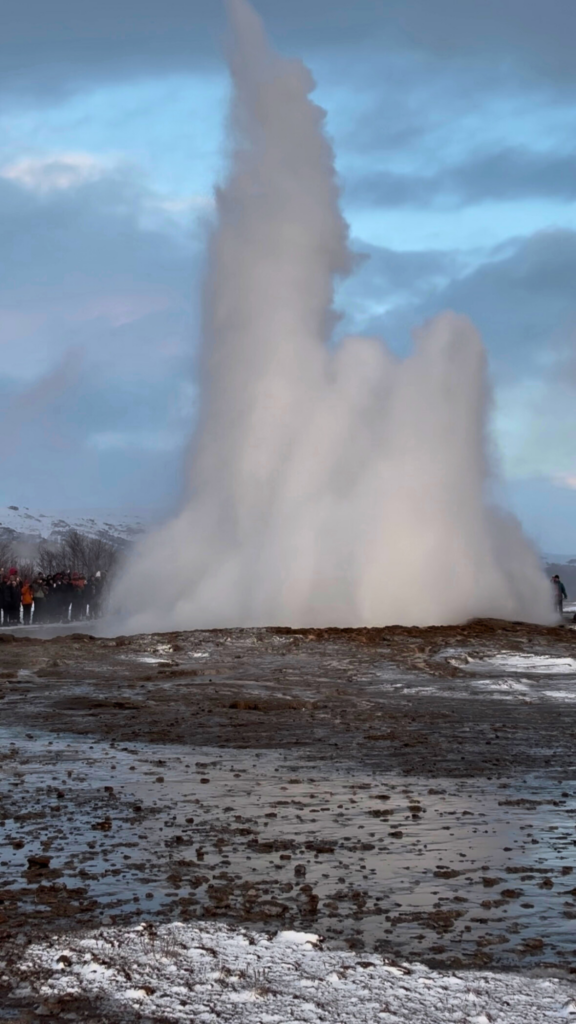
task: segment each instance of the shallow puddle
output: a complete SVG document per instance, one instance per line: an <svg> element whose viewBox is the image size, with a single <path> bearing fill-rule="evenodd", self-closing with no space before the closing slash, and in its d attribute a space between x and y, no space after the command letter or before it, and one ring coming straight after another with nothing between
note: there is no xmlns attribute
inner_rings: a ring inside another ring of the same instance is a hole
<svg viewBox="0 0 576 1024"><path fill-rule="evenodd" d="M341 769L285 753L160 745L97 743L63 735L31 734L0 729L0 795L5 837L0 866L4 924L68 927L98 920L117 923L150 916L165 920L189 920L197 917L239 921L272 930L290 925L318 931L332 944L388 952L444 964L570 964L575 947L576 877L573 873L576 832L575 784L530 777L504 781L413 778Z"/></svg>

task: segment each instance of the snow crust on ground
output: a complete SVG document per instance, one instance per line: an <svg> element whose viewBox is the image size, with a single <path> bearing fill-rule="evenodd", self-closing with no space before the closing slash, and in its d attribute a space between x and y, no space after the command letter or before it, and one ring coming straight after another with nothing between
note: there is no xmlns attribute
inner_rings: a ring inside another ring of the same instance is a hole
<svg viewBox="0 0 576 1024"><path fill-rule="evenodd" d="M543 675L576 675L576 659L568 657L556 657L545 655L522 654L514 652L503 652L492 656L475 659L462 655L446 659L451 663L468 670L489 669Z"/></svg>
<svg viewBox="0 0 576 1024"><path fill-rule="evenodd" d="M501 692L525 695L531 692L530 684L519 679L512 679L504 678L496 679L492 678L488 679L474 680L472 686L497 693Z"/></svg>
<svg viewBox="0 0 576 1024"><path fill-rule="evenodd" d="M55 937L29 946L19 964L20 984L14 995L38 996L42 1005L57 1001L62 1010L67 998L84 997L100 1012L99 1020L105 1022L108 1013L147 1021L180 1022L256 1024L410 1024L535 1024L576 1018L575 986L566 980L484 972L437 972L417 964L394 963L377 956L322 950L317 935L282 931L274 938L224 926L171 924L155 928L143 924L129 930L111 927L89 933Z"/></svg>

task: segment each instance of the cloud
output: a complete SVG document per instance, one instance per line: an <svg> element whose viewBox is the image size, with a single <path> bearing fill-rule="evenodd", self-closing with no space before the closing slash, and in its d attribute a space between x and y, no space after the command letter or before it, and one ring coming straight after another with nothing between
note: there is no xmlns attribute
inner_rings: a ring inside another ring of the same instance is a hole
<svg viewBox="0 0 576 1024"><path fill-rule="evenodd" d="M365 326L372 332L383 334L402 348L407 346L414 327L443 309L450 308L469 316L481 332L490 351L493 369L501 379L517 379L519 373L540 376L544 369L567 360L573 349L573 328L576 323L576 300L573 283L576 276L576 231L555 229L539 232L526 238L512 239L490 252L469 270L464 254L452 256L452 273L422 288L414 301L408 298Z"/></svg>
<svg viewBox="0 0 576 1024"><path fill-rule="evenodd" d="M398 38L403 38L408 46L449 59L463 60L467 58L490 59L496 71L502 63L515 64L537 77L544 76L574 82L574 64L570 56L571 45L576 29L576 9L570 0L552 0L544 5L541 0L485 0L480 4L464 4L459 0L394 0L392 19L396 26Z"/></svg>
<svg viewBox="0 0 576 1024"><path fill-rule="evenodd" d="M10 436L11 444L3 446L0 458L0 502L52 507L121 506L167 506L179 492L182 450L188 438L195 405L182 406L183 391L181 381L167 374L155 384L139 387L97 376L85 359L76 368L75 374L62 375L56 387L59 367L27 389L16 387L14 381L0 378L0 395L4 416L0 418L4 436Z"/></svg>
<svg viewBox="0 0 576 1024"><path fill-rule="evenodd" d="M430 174L418 174L391 172L385 168L352 177L346 189L347 199L352 203L368 206L427 206L431 205L460 206L491 200L515 200L539 197L552 197L557 200L573 201L576 197L576 158L573 153L541 152L531 151L525 147L509 147L492 153L474 153L460 163L444 166Z"/></svg>
<svg viewBox="0 0 576 1024"><path fill-rule="evenodd" d="M155 364L180 348L192 306L194 269L199 272L199 250L204 231L194 213L177 220L162 210L162 202L130 168L118 166L107 169L95 161L99 173L93 173L89 159L80 164L91 172L76 174L77 165L62 157L50 163L69 176L56 187L37 186L36 174L45 164L34 163L34 187L13 175L0 177L0 262L4 270L0 282L0 349L5 373L39 375L67 348L79 346L92 351L94 358L136 364L141 373L149 360L149 373L156 373Z"/></svg>
<svg viewBox="0 0 576 1024"><path fill-rule="evenodd" d="M369 0L290 0L257 0L256 5L271 32L283 45L295 51L325 49L344 51L354 48L378 54L403 52L430 55L444 62L490 65L496 75L501 67L514 68L535 78L574 84L576 73L573 57L573 40L576 35L576 9L571 0L551 0L544 7L541 0L483 0L482 4L464 3L460 0L393 0L385 4ZM217 58L224 33L224 6L208 0L121 0L102 0L97 4L80 4L75 0L22 0L8 5L3 15L0 55L3 93L44 97L75 88L85 88L90 82L151 75L165 75L196 70Z"/></svg>
<svg viewBox="0 0 576 1024"><path fill-rule="evenodd" d="M62 153L55 156L31 157L21 159L0 168L0 177L42 194L56 190L71 189L96 180L105 176L107 169L105 164L99 159L88 153Z"/></svg>
<svg viewBox="0 0 576 1024"><path fill-rule="evenodd" d="M105 166L87 159L76 162L63 153L49 163L67 178L58 177L46 187L42 160L27 165L25 174L0 174L0 262L4 269L0 284L0 351L2 358L0 417L13 442L2 450L2 493L8 504L25 499L48 505L93 503L145 501L144 492L155 503L164 487L150 496L150 479L162 479L168 499L177 485L177 467L196 407L192 381L196 323L195 296L201 277L200 242L205 231L191 214L178 222L164 213L151 189L127 166Z"/></svg>
<svg viewBox="0 0 576 1024"><path fill-rule="evenodd" d="M444 286L461 271L464 261L459 253L436 251L395 251L388 248L375 246L358 239L352 239L352 248L359 254L355 274L340 285L337 296L337 306L343 317L338 333L373 333L386 313L410 303L410 307L429 296L431 292Z"/></svg>

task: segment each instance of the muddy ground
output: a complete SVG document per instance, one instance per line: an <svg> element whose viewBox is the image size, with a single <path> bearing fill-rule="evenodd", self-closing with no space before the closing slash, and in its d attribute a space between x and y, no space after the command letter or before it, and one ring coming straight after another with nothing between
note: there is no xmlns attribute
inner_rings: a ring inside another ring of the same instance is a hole
<svg viewBox="0 0 576 1024"><path fill-rule="evenodd" d="M576 630L480 620L461 627L346 630L223 630L110 638L77 634L46 640L0 632L0 821L6 838L0 856L0 934L6 962L0 985L12 1019L35 1019L30 995L13 996L19 951L37 935L139 921L216 919L270 931L288 927L320 932L332 946L416 959L434 966L540 969L576 973L576 660Z"/></svg>
<svg viewBox="0 0 576 1024"><path fill-rule="evenodd" d="M462 777L573 766L576 731L576 704L541 699L542 686L513 703L496 704L491 692L474 688L466 659L483 659L499 651L576 657L576 629L546 628L481 620L465 626L418 629L403 628L340 630L218 630L99 639L79 633L44 641L0 632L0 692L1 723L98 736L118 742L176 743L258 749L301 749L325 757L386 771Z"/></svg>

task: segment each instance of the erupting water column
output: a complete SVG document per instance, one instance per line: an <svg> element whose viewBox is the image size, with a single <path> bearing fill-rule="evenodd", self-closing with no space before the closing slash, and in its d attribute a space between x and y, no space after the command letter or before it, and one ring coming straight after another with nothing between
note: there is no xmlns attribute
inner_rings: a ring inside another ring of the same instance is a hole
<svg viewBox="0 0 576 1024"><path fill-rule="evenodd" d="M314 83L302 63L281 57L269 47L259 20L245 0L230 0L234 42L230 62L234 91L230 121L233 149L228 180L217 193L217 223L211 242L204 298L201 420L193 441L188 498L180 514L140 546L112 597L130 630L280 624L299 626L449 623L483 615L549 621L551 596L537 560L515 519L490 507L485 494L489 476L485 447L486 373L483 345L470 321L448 312L421 329L412 356L398 361L379 340L353 337L330 349L334 278L351 270L346 225L339 210L332 150L323 132L324 112L308 98Z"/></svg>

